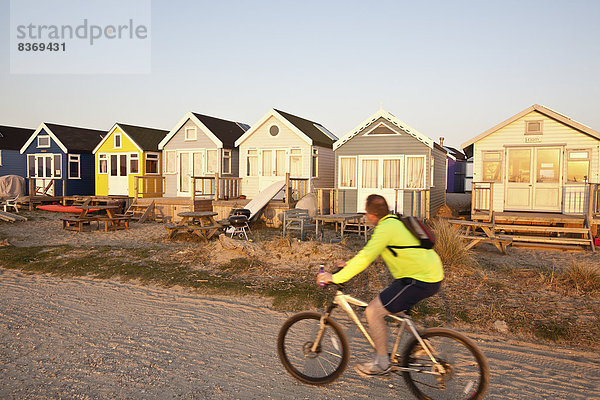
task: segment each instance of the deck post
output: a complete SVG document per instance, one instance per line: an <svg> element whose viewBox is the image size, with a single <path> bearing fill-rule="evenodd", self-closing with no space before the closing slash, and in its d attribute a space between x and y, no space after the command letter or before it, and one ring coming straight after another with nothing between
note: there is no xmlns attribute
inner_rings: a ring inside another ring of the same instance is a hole
<svg viewBox="0 0 600 400"><path fill-rule="evenodd" d="M220 196L219 180L219 176L218 172L216 173L215 174L215 179L214 198L216 200L218 200Z"/></svg>
<svg viewBox="0 0 600 400"><path fill-rule="evenodd" d="M138 198L139 188L138 190L139 180L139 176L135 176L134 179L134 198L136 199Z"/></svg>
<svg viewBox="0 0 600 400"><path fill-rule="evenodd" d="M493 210L493 191L494 183L492 182L490 182L489 201L489 221L492 222Z"/></svg>
<svg viewBox="0 0 600 400"><path fill-rule="evenodd" d="M288 171L285 176L285 198L286 204L290 204L292 199L291 198L292 189L291 188L290 174Z"/></svg>
<svg viewBox="0 0 600 400"><path fill-rule="evenodd" d="M592 184L588 184L588 202L587 215L586 219L589 226L590 228L592 223L594 210L594 185Z"/></svg>
<svg viewBox="0 0 600 400"><path fill-rule="evenodd" d="M334 193L335 189L329 189L330 205L330 214L335 214L334 209Z"/></svg>
<svg viewBox="0 0 600 400"><path fill-rule="evenodd" d="M62 179L62 202L65 207L66 205L66 197L65 199L66 193L66 189L67 181L66 179Z"/></svg>
<svg viewBox="0 0 600 400"><path fill-rule="evenodd" d="M192 206L192 208L195 202L195 178L192 176L190 176L190 190Z"/></svg>

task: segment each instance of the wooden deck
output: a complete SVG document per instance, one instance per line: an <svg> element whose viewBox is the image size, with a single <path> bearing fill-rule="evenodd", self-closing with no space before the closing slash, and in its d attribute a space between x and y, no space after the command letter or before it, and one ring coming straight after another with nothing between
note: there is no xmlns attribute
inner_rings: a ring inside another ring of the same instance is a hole
<svg viewBox="0 0 600 400"><path fill-rule="evenodd" d="M585 224L585 219L583 215L570 215L557 213L527 212L494 212L492 218L494 223L508 223L531 224L556 224L583 225ZM488 213L476 213L471 216L471 219L475 221L491 222Z"/></svg>
<svg viewBox="0 0 600 400"><path fill-rule="evenodd" d="M197 211L213 211L213 200L209 199L196 199L192 202L191 198L187 197L159 197L151 198L137 198L136 200L138 204L149 204L154 202L154 210L155 218L164 221L178 222L181 218L177 215L182 212Z"/></svg>

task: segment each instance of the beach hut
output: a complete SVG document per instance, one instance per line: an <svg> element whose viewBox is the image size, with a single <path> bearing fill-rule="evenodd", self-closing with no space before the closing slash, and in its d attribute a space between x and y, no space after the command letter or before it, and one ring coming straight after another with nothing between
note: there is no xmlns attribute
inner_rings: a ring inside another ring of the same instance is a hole
<svg viewBox="0 0 600 400"><path fill-rule="evenodd" d="M598 187L600 180L600 133L593 129L547 107L535 104L480 134L462 145L466 155L473 158L472 218L484 220L509 218L513 221L539 219L543 222L556 223L568 223L567 215L577 216L581 222L587 221L588 225L594 224L598 217ZM571 223L579 223L576 217Z"/></svg>
<svg viewBox="0 0 600 400"><path fill-rule="evenodd" d="M272 108L234 143L239 147L240 161L240 175L242 179L242 190L244 195L252 198L271 185L289 177L290 191L295 201L313 189L324 188L333 188L334 180L334 161L333 144L337 138L320 123L312 121Z"/></svg>
<svg viewBox="0 0 600 400"><path fill-rule="evenodd" d="M345 213L364 212L364 207L367 196L374 193L384 196L393 210L403 214L426 218L434 215L445 202L446 182L446 151L431 139L403 122L387 111L380 109L334 143L337 197L338 210Z"/></svg>
<svg viewBox="0 0 600 400"><path fill-rule="evenodd" d="M220 193L225 196L235 197L239 192L238 176L238 153L234 142L248 129L248 125L196 113L188 112L159 144L158 148L162 151L164 159L165 197L191 197L193 191L210 196L214 196L218 190L216 180L220 180ZM201 179L190 179L195 176Z"/></svg>
<svg viewBox="0 0 600 400"><path fill-rule="evenodd" d="M0 126L0 176L11 175L17 175L23 177L27 176L26 160L25 156L20 153L21 148L33 133L33 129L8 126Z"/></svg>
<svg viewBox="0 0 600 400"><path fill-rule="evenodd" d="M94 156L91 152L106 133L105 131L48 123L42 123L30 136L21 148L20 153L26 155L27 171L27 176L33 183L36 194L55 195L93 195L95 191Z"/></svg>
<svg viewBox="0 0 600 400"><path fill-rule="evenodd" d="M462 151L452 147L444 145L444 138L440 138L440 146L442 146L447 153L447 174L446 193L465 193L466 170L467 162L466 157Z"/></svg>
<svg viewBox="0 0 600 400"><path fill-rule="evenodd" d="M133 197L137 194L141 196L156 197L162 196L162 160L158 145L163 138L167 135L169 131L118 123L116 123L92 151L95 156L95 192L97 196L122 195Z"/></svg>

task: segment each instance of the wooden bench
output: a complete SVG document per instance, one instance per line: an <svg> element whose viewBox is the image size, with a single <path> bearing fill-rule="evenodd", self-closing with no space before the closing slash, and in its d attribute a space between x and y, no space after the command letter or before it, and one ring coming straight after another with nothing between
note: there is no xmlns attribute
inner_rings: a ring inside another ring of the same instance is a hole
<svg viewBox="0 0 600 400"><path fill-rule="evenodd" d="M184 232L195 233L200 237L204 239L210 239L223 225L209 225L205 226L195 225L182 225L167 223L164 227L169 233L169 238L171 239L179 233Z"/></svg>
<svg viewBox="0 0 600 400"><path fill-rule="evenodd" d="M492 243L500 252L505 253L508 246L512 244L513 238L505 235L497 235L495 231L495 225L492 223L481 222L477 221L457 220L448 220L449 223L458 227L460 237L467 241L465 249L469 249L481 243Z"/></svg>
<svg viewBox="0 0 600 400"><path fill-rule="evenodd" d="M130 217L126 216L120 216L111 218L107 217L101 217L96 220L104 223L104 231L107 232L110 230L118 231L116 230L128 230L129 226Z"/></svg>
<svg viewBox="0 0 600 400"><path fill-rule="evenodd" d="M90 226L91 230L91 222L95 221L98 222L98 218L91 218L93 217L85 218L72 217L68 218L61 218L63 225L63 229L81 232L84 230L84 226Z"/></svg>

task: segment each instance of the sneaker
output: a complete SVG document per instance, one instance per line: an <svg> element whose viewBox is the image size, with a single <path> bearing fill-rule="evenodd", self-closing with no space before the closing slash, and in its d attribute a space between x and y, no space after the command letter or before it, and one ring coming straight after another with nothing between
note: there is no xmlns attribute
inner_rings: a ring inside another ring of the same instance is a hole
<svg viewBox="0 0 600 400"><path fill-rule="evenodd" d="M354 365L355 370L361 375L366 377L386 375L391 371L391 364L385 369L378 364L374 361L370 361L372 362L367 362Z"/></svg>

